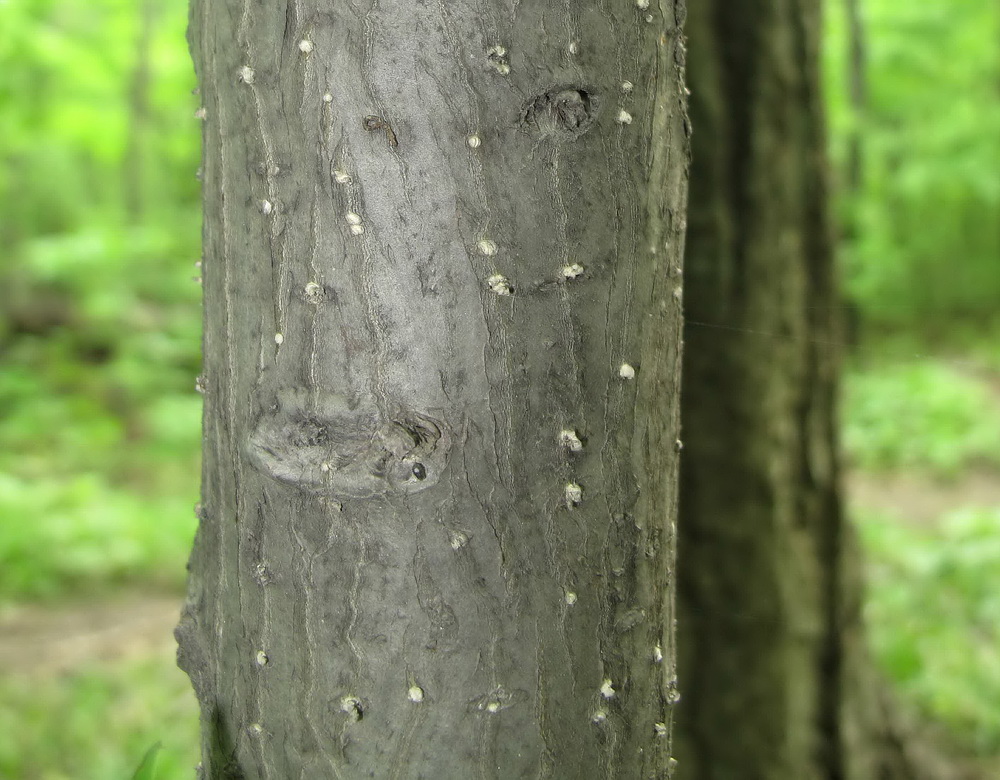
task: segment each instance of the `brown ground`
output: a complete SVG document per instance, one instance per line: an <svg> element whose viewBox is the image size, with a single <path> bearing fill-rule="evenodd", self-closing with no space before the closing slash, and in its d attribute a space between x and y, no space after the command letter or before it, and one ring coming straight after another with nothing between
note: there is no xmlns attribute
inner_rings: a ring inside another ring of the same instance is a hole
<svg viewBox="0 0 1000 780"><path fill-rule="evenodd" d="M177 621L182 595L136 594L107 601L53 607L23 606L0 613L0 666L6 673L51 674L83 667L98 661L110 661L147 656L173 646L172 630ZM851 474L848 480L848 493L851 505L875 510L927 527L952 508L974 506L1000 506L1000 473L984 470L968 473L955 481L943 482L909 473L891 475Z"/></svg>
<svg viewBox="0 0 1000 780"><path fill-rule="evenodd" d="M847 481L847 492L850 506L878 512L921 527L931 527L942 516L959 507L977 508L1000 507L1000 472L994 469L983 469L965 471L958 479L943 481L911 472L884 475L858 472L850 474Z"/></svg>
<svg viewBox="0 0 1000 780"><path fill-rule="evenodd" d="M106 601L53 607L23 606L0 612L0 666L5 675L24 674L47 676L91 665L95 662L144 657L161 652L165 646L173 646L172 630L178 619L183 596L139 594Z"/></svg>

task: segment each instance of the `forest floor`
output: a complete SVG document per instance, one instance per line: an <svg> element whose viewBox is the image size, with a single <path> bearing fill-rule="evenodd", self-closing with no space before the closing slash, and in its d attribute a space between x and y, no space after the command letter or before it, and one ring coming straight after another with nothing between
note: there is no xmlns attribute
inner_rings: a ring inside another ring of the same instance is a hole
<svg viewBox="0 0 1000 780"><path fill-rule="evenodd" d="M177 590L136 591L123 586L116 595L69 598L51 604L24 602L0 608L0 774L42 780L80 776L127 777L150 744L162 740L160 777L164 780L187 777L197 760L197 706L187 677L175 666L173 629L177 622L184 595ZM908 469L880 473L858 469L848 473L846 495L851 514L871 513L879 524L892 517L911 529L935 536L942 519L959 507L1000 507L1000 470L982 465L947 479ZM974 762L978 768L971 777L998 777L993 748L987 748ZM954 680L949 670L933 669L935 676ZM969 630L958 618L952 632ZM106 732L95 734L94 723L106 724Z"/></svg>
<svg viewBox="0 0 1000 780"><path fill-rule="evenodd" d="M87 602L50 606L34 604L20 605L0 613L0 666L6 673L46 677L101 663L139 658L162 653L164 647L173 645L172 631L177 622L183 598L182 594L140 593ZM850 505L902 517L919 526L930 526L948 510L958 506L1000 506L1000 475L995 470L984 468L971 471L954 480L942 481L909 472L878 475L857 470L847 477L847 492Z"/></svg>
<svg viewBox="0 0 1000 780"><path fill-rule="evenodd" d="M161 653L164 647L173 645L172 631L177 622L183 597L179 595L149 593L103 600L50 607L42 605L22 605L0 614L0 666L8 676L15 674L50 677L101 663L135 659Z"/></svg>
<svg viewBox="0 0 1000 780"><path fill-rule="evenodd" d="M901 518L921 527L931 527L951 509L966 506L1000 506L1000 473L994 468L982 467L967 471L957 478L945 480L910 471L883 474L861 471L849 473L846 486L849 505Z"/></svg>
<svg viewBox="0 0 1000 780"><path fill-rule="evenodd" d="M23 604L0 612L0 667L10 674L47 677L100 663L134 659L162 653L164 647L173 645L172 631L177 622L183 595L167 593L133 593L124 596L52 606L41 604ZM948 481L935 480L910 472L878 475L857 470L847 477L847 491L850 505L903 517L921 527L930 526L952 507L969 505L1000 506L1000 475L994 469L982 468Z"/></svg>

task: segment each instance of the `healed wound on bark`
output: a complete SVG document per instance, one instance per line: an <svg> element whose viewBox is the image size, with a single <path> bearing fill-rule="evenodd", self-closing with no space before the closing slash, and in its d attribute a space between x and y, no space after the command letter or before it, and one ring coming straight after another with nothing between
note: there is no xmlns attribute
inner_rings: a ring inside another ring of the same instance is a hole
<svg viewBox="0 0 1000 780"><path fill-rule="evenodd" d="M675 692L672 601L680 330L680 277L687 154L680 5L485 3L266 4L196 0L192 9L192 49L200 81L204 135L205 444L202 499L186 606L178 632L180 662L192 679L202 708L204 773L209 777L662 777L670 771L670 728Z"/></svg>
<svg viewBox="0 0 1000 780"><path fill-rule="evenodd" d="M306 390L284 390L265 410L249 439L249 453L252 461L263 473L307 490L340 498L366 498L393 491L409 493L435 485L446 465L450 440L441 422L415 412L400 411L383 420L376 408L353 409L342 395L320 395L310 403Z"/></svg>

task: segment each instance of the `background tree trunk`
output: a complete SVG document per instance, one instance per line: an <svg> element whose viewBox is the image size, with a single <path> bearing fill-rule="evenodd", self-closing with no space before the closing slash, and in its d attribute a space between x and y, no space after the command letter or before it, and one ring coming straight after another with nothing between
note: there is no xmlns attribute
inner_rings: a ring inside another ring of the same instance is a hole
<svg viewBox="0 0 1000 780"><path fill-rule="evenodd" d="M864 173L863 124L867 106L867 61L864 26L861 7L861 0L844 0L844 10L847 20L847 40L848 50L846 79L848 83L848 94L852 114L851 119L852 123L849 135L844 186L851 195L856 194L862 187ZM855 217L849 226L849 235L853 238L856 232Z"/></svg>
<svg viewBox="0 0 1000 780"><path fill-rule="evenodd" d="M820 17L817 0L712 2L692 6L689 27L694 134L686 308L687 317L683 423L687 445L682 472L679 604L681 635L680 673L686 701L679 715L679 756L684 778L853 778L871 780L884 769L880 704L874 695L861 632L861 590L857 551L842 512L835 412L840 334L836 280L828 221L824 129L818 68Z"/></svg>
<svg viewBox="0 0 1000 780"><path fill-rule="evenodd" d="M190 567L189 597L177 632L180 664L192 678L202 710L204 773L210 778L429 777L663 777L669 770L671 708L675 698L672 583L677 459L681 260L687 153L680 3L356 3L195 1L190 31L204 108L205 447L201 520Z"/></svg>

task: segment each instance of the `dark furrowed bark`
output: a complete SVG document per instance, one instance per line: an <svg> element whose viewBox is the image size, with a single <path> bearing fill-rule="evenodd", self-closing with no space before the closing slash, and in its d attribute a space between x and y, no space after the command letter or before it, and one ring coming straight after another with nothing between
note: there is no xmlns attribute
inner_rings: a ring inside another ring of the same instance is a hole
<svg viewBox="0 0 1000 780"><path fill-rule="evenodd" d="M192 6L191 38L204 107L205 448L201 521L192 558L188 601L178 631L180 663L192 678L202 708L204 769L207 777L660 777L668 774L671 712L675 696L672 593L678 426L680 282L687 153L680 5L633 3L250 3L201 1Z"/></svg>
<svg viewBox="0 0 1000 780"><path fill-rule="evenodd" d="M684 423L690 443L683 471L680 607L685 639L681 646L681 678L698 693L688 696L680 720L680 755L692 778L833 778L874 776L848 772L844 729L846 626L858 619L856 602L845 612L842 576L844 526L837 497L839 484L833 417L838 338L832 253L825 214L822 119L818 88L818 3L703 3L691 13L693 117L696 126L690 219L688 317ZM853 760L865 764L871 753L858 752Z"/></svg>
<svg viewBox="0 0 1000 780"><path fill-rule="evenodd" d="M931 760L913 760L910 741L897 731L896 717L866 653L861 613L862 587L859 552L841 506L836 411L841 334L836 273L828 218L824 126L819 79L820 6L818 0L714 0L693 6L690 14L692 117L695 126L688 242L683 424L688 445L683 467L678 599L681 683L688 692L678 718L679 776L693 779L852 780L946 777Z"/></svg>

